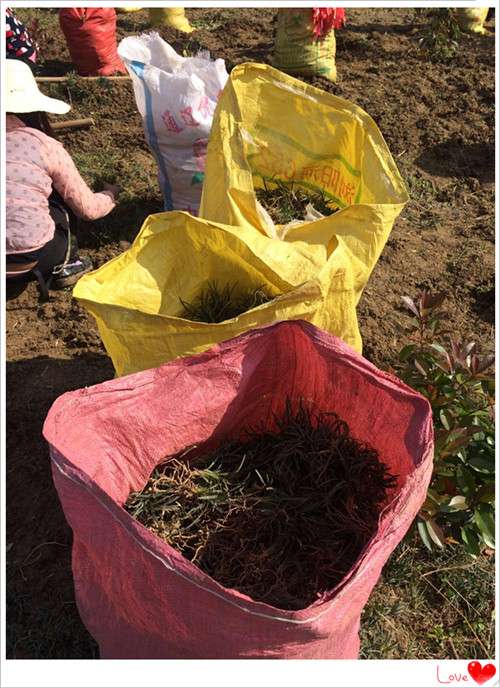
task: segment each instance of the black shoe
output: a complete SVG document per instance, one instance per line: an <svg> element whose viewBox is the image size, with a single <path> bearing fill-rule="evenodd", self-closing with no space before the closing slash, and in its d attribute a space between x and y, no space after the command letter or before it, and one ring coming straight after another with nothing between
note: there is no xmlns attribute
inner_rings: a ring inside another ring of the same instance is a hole
<svg viewBox="0 0 500 688"><path fill-rule="evenodd" d="M82 257L78 257L70 262L69 262L64 265L54 269L51 284L55 288L62 288L74 285L78 281L80 277L93 270L92 262L88 258Z"/></svg>

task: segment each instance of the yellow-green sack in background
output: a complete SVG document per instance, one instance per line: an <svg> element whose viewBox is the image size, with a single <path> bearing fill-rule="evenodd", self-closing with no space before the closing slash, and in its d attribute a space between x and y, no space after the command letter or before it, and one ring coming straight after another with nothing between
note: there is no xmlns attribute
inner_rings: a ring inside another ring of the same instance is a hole
<svg viewBox="0 0 500 688"><path fill-rule="evenodd" d="M461 29L466 32L472 33L485 34L486 32L484 25L488 14L489 8L458 8L454 11L458 23Z"/></svg>
<svg viewBox="0 0 500 688"><path fill-rule="evenodd" d="M279 320L303 319L339 336L359 351L361 344L355 308L357 286L365 267L352 253L352 247L343 240L355 231L357 245L363 246L363 252L374 250L366 228L356 229L347 221L338 223L339 235L335 238L328 218L315 222L306 236L292 241L272 239L248 225L238 228L212 223L180 211L150 215L129 250L79 280L72 293L96 319L101 338L119 376L154 367L177 357L200 352L215 344L261 325ZM219 287L236 284L236 291L264 290L272 300L224 322L212 324L192 321L182 317L184 308L180 300L192 304L210 282L216 282Z"/></svg>
<svg viewBox="0 0 500 688"><path fill-rule="evenodd" d="M308 85L269 66L257 64L244 64L234 68L220 98L214 117L207 153L204 184L199 215L209 220L245 228L253 227L272 238L311 242L321 234L321 240L339 266L346 270L346 281L356 304L386 242L394 222L408 200L407 191L382 135L371 118L355 104ZM341 210L323 219L287 225L275 225L257 200L255 189L273 185L273 180L321 193ZM351 324L346 341L360 350L360 338L352 334L358 328ZM355 321L355 312L349 312L348 318ZM339 331L331 330L334 334L345 336Z"/></svg>
<svg viewBox="0 0 500 688"><path fill-rule="evenodd" d="M195 30L190 24L183 8L149 8L149 17L151 26L156 27L163 26L167 26L186 33L190 33Z"/></svg>
<svg viewBox="0 0 500 688"><path fill-rule="evenodd" d="M336 46L335 33L333 29L319 39L314 36L313 17L313 8L278 9L273 63L275 67L289 74L307 76L322 76L334 82L337 78L336 64L335 60L336 52Z"/></svg>

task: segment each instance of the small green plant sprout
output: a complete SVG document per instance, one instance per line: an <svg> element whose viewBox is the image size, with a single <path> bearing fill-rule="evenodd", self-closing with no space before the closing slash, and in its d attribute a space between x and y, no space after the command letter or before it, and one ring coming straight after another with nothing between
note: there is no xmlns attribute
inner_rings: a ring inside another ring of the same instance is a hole
<svg viewBox="0 0 500 688"><path fill-rule="evenodd" d="M435 432L434 471L427 498L420 512L417 525L421 538L428 549L462 542L469 554L477 555L486 548L493 549L495 545L495 445L494 422L494 376L487 372L495 361L492 355L480 356L475 343L457 340L443 323L447 316L442 307L446 294L425 291L415 300L406 296L402 299L412 315L410 330L410 342L400 350L397 372L404 381L427 398L432 406Z"/></svg>
<svg viewBox="0 0 500 688"><path fill-rule="evenodd" d="M433 9L417 10L418 13L423 13L428 20L428 23L419 42L420 48L425 56L432 62L447 62L454 58L458 49L459 40L462 33L455 16L453 8L431 8Z"/></svg>

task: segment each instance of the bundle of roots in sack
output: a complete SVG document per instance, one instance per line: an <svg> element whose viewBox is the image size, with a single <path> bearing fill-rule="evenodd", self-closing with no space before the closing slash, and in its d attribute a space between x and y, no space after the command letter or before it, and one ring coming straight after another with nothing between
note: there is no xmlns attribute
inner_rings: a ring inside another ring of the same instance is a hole
<svg viewBox="0 0 500 688"><path fill-rule="evenodd" d="M214 451L189 459L189 451L170 458L155 469L142 491L131 494L125 506L131 515L221 584L279 608L289 610L304 609L336 586L352 567L377 529L380 513L397 481L373 448L351 437L348 425L334 413L314 413L303 400L294 407L288 399L283 416L274 418L276 429L271 431L263 427L245 431L239 438L225 440Z"/></svg>

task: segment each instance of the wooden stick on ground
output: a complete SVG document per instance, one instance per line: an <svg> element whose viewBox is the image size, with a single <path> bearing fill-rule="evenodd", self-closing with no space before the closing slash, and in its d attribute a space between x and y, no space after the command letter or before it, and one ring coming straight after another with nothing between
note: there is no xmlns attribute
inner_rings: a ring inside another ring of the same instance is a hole
<svg viewBox="0 0 500 688"><path fill-rule="evenodd" d="M90 118L82 118L84 119L79 119L63 121L51 122L51 126L53 130L69 129L73 129L86 128L95 125L94 119Z"/></svg>
<svg viewBox="0 0 500 688"><path fill-rule="evenodd" d="M130 76L126 75L120 76L80 76L74 77L79 80L82 79L82 80L95 81L102 79L111 80L121 80L125 81L130 80ZM73 77L73 75L69 76L68 75L64 76L42 76L36 77L36 81L40 83L49 82L64 82Z"/></svg>

